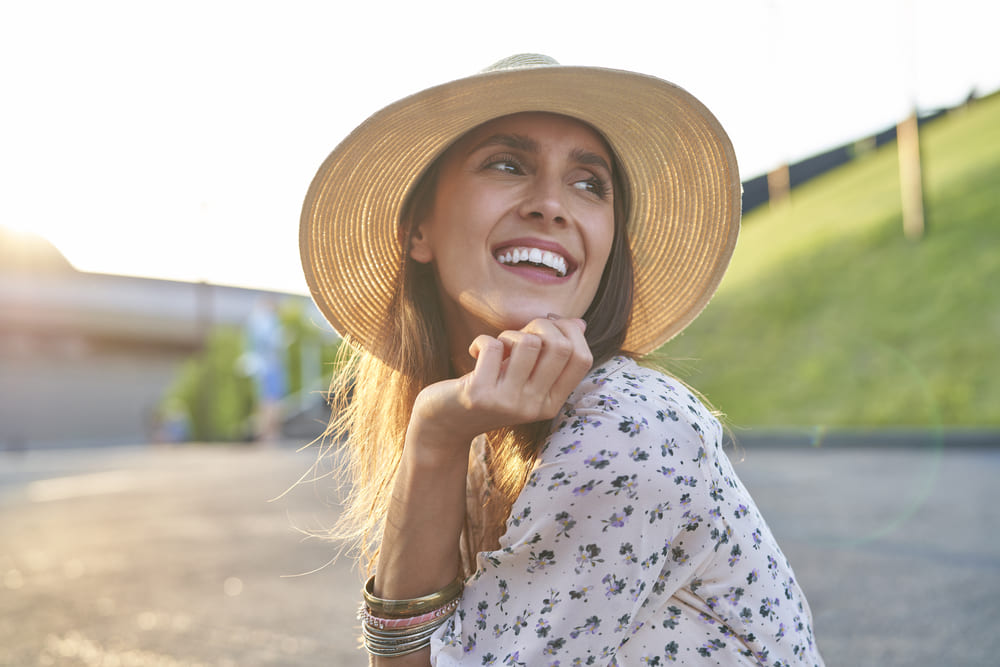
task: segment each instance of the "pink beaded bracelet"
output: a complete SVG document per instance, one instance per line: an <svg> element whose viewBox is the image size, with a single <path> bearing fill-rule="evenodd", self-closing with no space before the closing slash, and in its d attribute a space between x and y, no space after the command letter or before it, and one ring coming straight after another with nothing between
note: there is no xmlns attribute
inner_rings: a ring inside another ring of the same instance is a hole
<svg viewBox="0 0 1000 667"><path fill-rule="evenodd" d="M441 607L417 616L402 618L384 618L374 615L367 606L362 606L359 616L367 624L378 629L408 629L428 623L449 615L457 609L460 599L456 598Z"/></svg>

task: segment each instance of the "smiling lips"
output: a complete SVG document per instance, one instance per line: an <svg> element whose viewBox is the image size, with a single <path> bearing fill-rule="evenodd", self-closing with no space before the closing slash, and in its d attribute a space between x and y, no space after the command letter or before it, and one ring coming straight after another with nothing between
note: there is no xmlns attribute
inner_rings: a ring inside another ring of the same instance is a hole
<svg viewBox="0 0 1000 667"><path fill-rule="evenodd" d="M558 277L564 277L567 273L567 262L565 258L557 253L532 247L519 246L506 248L496 254L496 258L499 263L507 265L515 265L523 263L528 263L552 269Z"/></svg>

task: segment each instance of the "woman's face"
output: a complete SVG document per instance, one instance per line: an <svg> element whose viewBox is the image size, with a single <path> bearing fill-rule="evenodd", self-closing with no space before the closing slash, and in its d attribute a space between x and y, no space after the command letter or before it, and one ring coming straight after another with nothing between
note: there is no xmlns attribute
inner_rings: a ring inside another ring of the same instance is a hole
<svg viewBox="0 0 1000 667"><path fill-rule="evenodd" d="M477 335L523 328L530 320L552 314L564 317L582 317L596 294L611 248L614 230L611 154L603 139L588 124L560 115L531 112L502 117L474 129L451 147L440 160L436 190L429 212L416 222L409 253L416 262L432 263L437 276L446 326L455 345L466 345Z"/></svg>

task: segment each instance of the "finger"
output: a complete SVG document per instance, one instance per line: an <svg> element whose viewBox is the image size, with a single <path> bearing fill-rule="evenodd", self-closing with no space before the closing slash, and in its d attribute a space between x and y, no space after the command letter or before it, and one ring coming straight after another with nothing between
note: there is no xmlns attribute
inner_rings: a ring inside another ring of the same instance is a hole
<svg viewBox="0 0 1000 667"><path fill-rule="evenodd" d="M475 338L469 348L469 353L476 361L473 374L495 384L499 376L505 354L505 344L496 338L486 335L480 335Z"/></svg>
<svg viewBox="0 0 1000 667"><path fill-rule="evenodd" d="M550 318L547 320L560 331L568 340L572 341L575 353L581 351L581 347L586 347L589 354L589 347L586 343L585 335L586 331L586 322L580 318Z"/></svg>
<svg viewBox="0 0 1000 667"><path fill-rule="evenodd" d="M584 335L585 323L577 319L559 319L534 320L525 329L534 332L543 340L543 349L536 366L532 380L538 384L536 391L543 391L546 402L546 412L558 410L569 395L590 370L593 360L591 351Z"/></svg>
<svg viewBox="0 0 1000 667"><path fill-rule="evenodd" d="M523 331L504 331L498 337L508 350L506 366L503 370L501 381L510 384L519 385L527 383L532 374L542 348L542 342L538 335Z"/></svg>
<svg viewBox="0 0 1000 667"><path fill-rule="evenodd" d="M554 380L551 391L553 395L562 395L564 401L590 371L593 365L593 356L585 336L586 323L580 319L561 319L553 322L571 343L572 353L564 366L561 374Z"/></svg>
<svg viewBox="0 0 1000 667"><path fill-rule="evenodd" d="M547 319L558 322L561 321L572 324L579 327L585 333L587 325L586 321L581 318L564 318L557 314L553 313L548 313Z"/></svg>
<svg viewBox="0 0 1000 667"><path fill-rule="evenodd" d="M469 354L475 359L478 359L480 352L485 348L496 346L499 342L496 338L483 334L478 336L473 340L468 349Z"/></svg>
<svg viewBox="0 0 1000 667"><path fill-rule="evenodd" d="M523 328L522 332L534 334L542 341L542 347L531 373L527 380L518 386L523 403L534 411L535 419L547 419L555 416L570 392L562 390L566 381L553 388L564 375L566 366L573 354L573 343L554 321L547 319L535 319ZM574 328L574 325L565 325Z"/></svg>
<svg viewBox="0 0 1000 667"><path fill-rule="evenodd" d="M522 330L536 335L542 340L542 349L532 375L531 380L544 384L546 389L554 382L574 353L574 340L567 334L575 325L563 323L559 320L549 318L531 320Z"/></svg>

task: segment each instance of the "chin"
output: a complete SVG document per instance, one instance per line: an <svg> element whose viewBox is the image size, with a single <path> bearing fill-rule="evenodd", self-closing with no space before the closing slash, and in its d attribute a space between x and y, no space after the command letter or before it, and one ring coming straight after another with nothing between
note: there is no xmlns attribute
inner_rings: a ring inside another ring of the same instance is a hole
<svg viewBox="0 0 1000 667"><path fill-rule="evenodd" d="M465 320L464 328L470 333L488 333L495 336L501 332L521 330L533 320L547 318L551 313L561 317L570 318L582 317L584 311L577 306L564 302L557 302L548 299L540 300L517 299L515 303L504 303L495 297L491 300L483 298L466 300L457 311L465 313L456 317L456 321Z"/></svg>
<svg viewBox="0 0 1000 667"><path fill-rule="evenodd" d="M551 314L555 314L561 317L579 317L579 315L568 313L566 307L553 304L542 304L537 306L521 307L498 318L502 325L499 330L520 330L534 320L547 318Z"/></svg>

